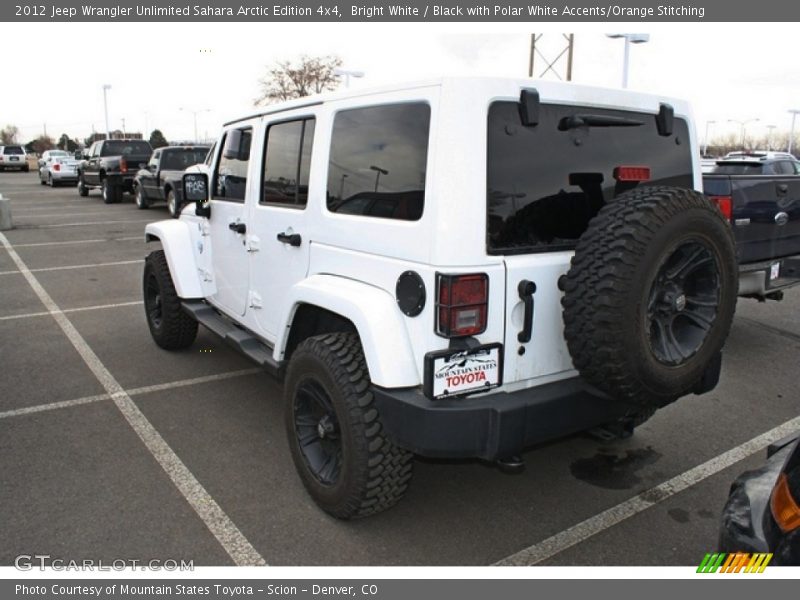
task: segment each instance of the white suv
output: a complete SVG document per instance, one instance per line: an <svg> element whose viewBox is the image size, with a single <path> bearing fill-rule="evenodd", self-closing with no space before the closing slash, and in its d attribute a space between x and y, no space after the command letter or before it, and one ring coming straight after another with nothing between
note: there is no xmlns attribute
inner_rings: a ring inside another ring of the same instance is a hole
<svg viewBox="0 0 800 600"><path fill-rule="evenodd" d="M411 476L413 454L437 457L474 457L518 465L517 453L533 444L600 425L624 435L660 407L684 395L714 388L736 300L737 270L730 228L715 205L700 193L699 156L688 104L642 94L528 80L458 78L294 100L225 125L207 172L183 175L185 207L179 219L148 224L145 239L163 245L146 259L143 288L149 330L159 347L176 350L193 344L199 322L285 381L286 429L295 465L308 492L323 509L340 518L363 516L388 508L402 496Z"/></svg>
<svg viewBox="0 0 800 600"><path fill-rule="evenodd" d="M27 160L27 155L24 149L21 145L0 145L0 170L16 169L25 172L29 172L29 166Z"/></svg>

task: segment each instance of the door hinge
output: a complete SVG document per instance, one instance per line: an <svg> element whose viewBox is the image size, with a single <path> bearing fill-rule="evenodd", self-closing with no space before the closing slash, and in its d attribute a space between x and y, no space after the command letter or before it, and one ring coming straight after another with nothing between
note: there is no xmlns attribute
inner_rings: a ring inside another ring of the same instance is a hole
<svg viewBox="0 0 800 600"><path fill-rule="evenodd" d="M257 293L252 291L249 294L249 307L255 309L261 309L263 305L261 296Z"/></svg>
<svg viewBox="0 0 800 600"><path fill-rule="evenodd" d="M254 253L260 251L260 239L256 236L250 236L247 241L246 250L249 253Z"/></svg>

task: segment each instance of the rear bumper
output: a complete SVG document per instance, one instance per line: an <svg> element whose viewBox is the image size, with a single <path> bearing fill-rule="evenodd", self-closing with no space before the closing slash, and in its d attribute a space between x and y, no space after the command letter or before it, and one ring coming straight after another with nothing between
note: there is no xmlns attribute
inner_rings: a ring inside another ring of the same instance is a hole
<svg viewBox="0 0 800 600"><path fill-rule="evenodd" d="M590 387L580 378L572 378L529 389L456 399L428 400L419 388L389 389L373 387L374 398L386 433L397 445L424 456L444 458L460 458L475 457L489 460L513 456L529 446L615 421L634 412L630 405L614 401Z"/></svg>
<svg viewBox="0 0 800 600"><path fill-rule="evenodd" d="M52 180L61 182L62 181L77 181L78 177L77 171L52 171L48 174L52 177Z"/></svg>
<svg viewBox="0 0 800 600"><path fill-rule="evenodd" d="M796 255L755 263L740 265L739 274L739 296L762 298L772 293L795 286L800 284L800 255ZM774 264L778 264L779 275L775 280L771 276Z"/></svg>

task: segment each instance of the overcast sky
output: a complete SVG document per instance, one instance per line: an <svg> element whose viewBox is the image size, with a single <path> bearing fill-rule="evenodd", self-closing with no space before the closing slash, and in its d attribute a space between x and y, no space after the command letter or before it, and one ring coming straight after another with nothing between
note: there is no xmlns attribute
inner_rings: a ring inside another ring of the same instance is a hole
<svg viewBox="0 0 800 600"><path fill-rule="evenodd" d="M615 87L621 82L623 42L605 38L607 32L649 32L652 41L631 48L630 88L690 99L695 107L699 137L703 138L706 120L715 120L710 136L740 129L726 120L760 118L760 122L748 126L748 133L764 134L766 124L788 132L790 122L789 108L800 107L800 70L795 59L797 24L595 24L549 25L355 24L73 24L69 23L17 24L0 23L0 35L4 49L26 48L27 62L3 61L0 94L0 125L17 124L25 142L41 133L46 122L48 135L56 137L63 132L82 139L94 129L104 131L102 83L111 84L108 98L111 127L135 131L160 128L169 139L193 138L193 115L180 109L198 110L198 133L214 137L222 121L250 112L258 92L258 80L272 61L308 54L338 54L346 67L366 71L366 77L350 84L361 87L447 74L527 76L530 30L547 31L544 40L557 47L560 31L575 31L574 82Z"/></svg>

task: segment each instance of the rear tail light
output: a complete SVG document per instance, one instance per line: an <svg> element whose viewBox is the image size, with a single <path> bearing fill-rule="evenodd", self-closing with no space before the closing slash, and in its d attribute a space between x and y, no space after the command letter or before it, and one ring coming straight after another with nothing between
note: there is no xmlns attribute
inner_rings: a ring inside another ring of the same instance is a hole
<svg viewBox="0 0 800 600"><path fill-rule="evenodd" d="M777 482L772 492L770 500L770 506L772 514L776 522L782 531L787 533L800 527L800 506L792 493L789 479L784 472L779 477Z"/></svg>
<svg viewBox="0 0 800 600"><path fill-rule="evenodd" d="M53 170L57 172L59 172L61 168L61 165L58 163L54 163L52 167Z"/></svg>
<svg viewBox="0 0 800 600"><path fill-rule="evenodd" d="M714 204L715 204L726 219L729 220L732 218L732 200L731 196L708 196Z"/></svg>
<svg viewBox="0 0 800 600"><path fill-rule="evenodd" d="M613 174L614 179L620 182L640 182L650 180L651 176L651 169L647 166L619 166L614 169Z"/></svg>
<svg viewBox="0 0 800 600"><path fill-rule="evenodd" d="M475 335L481 333L486 330L488 302L488 278L486 274L448 275L438 274L437 279L437 312L436 333L447 338Z"/></svg>
<svg viewBox="0 0 800 600"><path fill-rule="evenodd" d="M120 159L120 170L122 173L126 173L128 169L128 167L127 162L125 158Z"/></svg>

